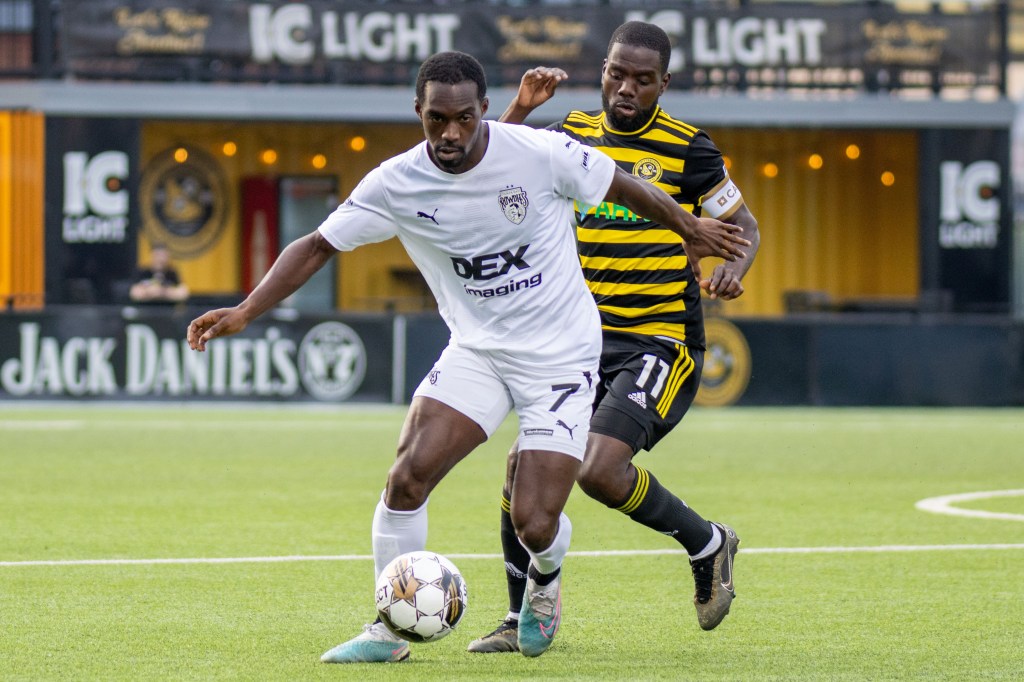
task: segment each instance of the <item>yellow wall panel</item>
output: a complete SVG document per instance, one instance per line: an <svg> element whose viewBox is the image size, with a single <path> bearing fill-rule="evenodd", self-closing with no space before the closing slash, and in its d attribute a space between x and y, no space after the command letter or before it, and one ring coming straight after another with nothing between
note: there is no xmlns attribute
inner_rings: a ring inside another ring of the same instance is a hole
<svg viewBox="0 0 1024 682"><path fill-rule="evenodd" d="M9 304L18 309L42 308L44 302L44 239L43 206L44 168L43 118L41 114L30 112L0 112L0 306L5 307Z"/></svg>
<svg viewBox="0 0 1024 682"><path fill-rule="evenodd" d="M226 176L231 193L226 228L216 243L207 251L187 260L176 259L175 263L190 288L197 294L232 294L241 290L241 212L239 187L242 179L249 176L279 177L301 175L329 175L338 178L340 199L348 195L362 177L382 161L418 143L422 139L420 126L326 124L204 122L161 121L146 123L143 128L142 157L143 173L148 162L164 151L183 145L198 147L215 159ZM390 275L392 269L399 271L412 266L397 240L386 244L363 247L352 254L340 254L337 298L340 307L347 309L379 309L391 299L407 299L408 284ZM140 242L140 263L148 259L148 242L144 238ZM319 154L325 157L326 164L321 168L314 167L314 156ZM352 145L355 137L361 137L365 146L357 151ZM263 153L273 149L276 159L268 164ZM226 142L234 143L233 154L225 154ZM318 226L311 223L310 232Z"/></svg>
<svg viewBox="0 0 1024 682"><path fill-rule="evenodd" d="M914 298L919 290L917 139L914 132L839 130L711 130L712 138L731 162L731 173L759 223L763 246L745 282L746 293L738 300L725 304L724 311L731 315L775 315L785 312L785 293L794 291L821 292L837 304L861 299ZM883 172L893 173L894 184L886 187L881 180ZM812 154L820 155L821 167L814 170L808 160ZM857 145L860 154L852 160L845 151L849 145ZM766 173L767 164L774 164L775 176Z"/></svg>
<svg viewBox="0 0 1024 682"><path fill-rule="evenodd" d="M745 282L746 294L722 307L728 315L777 315L785 313L787 292L819 292L837 304L858 299L912 298L918 294L919 264L918 241L917 141L914 131L842 130L709 129L712 137L731 163L730 170L760 224L763 246ZM245 176L330 175L338 179L339 199L346 197L364 175L384 160L421 142L422 132L418 124L388 125L204 122L160 121L144 123L142 150L143 167L159 153L179 145L199 147L215 158L226 176L231 193L227 227L212 248L190 260L176 261L184 279L197 294L235 294L241 290L241 239L240 182ZM420 309L433 303L397 239L338 255L337 298L339 308L347 310ZM270 148L277 153L273 164L265 163L260 154ZM815 169L807 163L811 153L821 156L821 168ZM852 160L845 152L849 144L857 144L860 155ZM888 171L896 178L892 186L882 185L881 174ZM148 260L148 243L140 239L140 261ZM314 168L312 158L321 153L327 161L323 168ZM363 139L366 148L356 152L351 145L355 136ZM224 142L234 142L234 155L224 154ZM769 178L764 169L774 163L776 174ZM708 273L715 263L709 259L703 266Z"/></svg>

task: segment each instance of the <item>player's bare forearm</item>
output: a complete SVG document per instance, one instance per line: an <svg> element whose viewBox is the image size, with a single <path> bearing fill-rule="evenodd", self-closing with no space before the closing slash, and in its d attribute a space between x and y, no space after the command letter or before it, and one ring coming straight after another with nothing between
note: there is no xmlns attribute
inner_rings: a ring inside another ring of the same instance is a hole
<svg viewBox="0 0 1024 682"><path fill-rule="evenodd" d="M726 221L742 228L742 233L748 244L738 246L743 253L743 257L735 261L728 262L723 265L728 271L739 279L743 278L753 264L760 245L760 234L757 221L746 205L742 205L733 216Z"/></svg>
<svg viewBox="0 0 1024 682"><path fill-rule="evenodd" d="M739 226L708 219L700 220L682 208L664 191L617 168L611 185L605 199L628 208L637 214L679 234L687 243L688 253L697 258L712 256L720 257L731 261L744 256L740 248L750 243L740 235L742 230Z"/></svg>
<svg viewBox="0 0 1024 682"><path fill-rule="evenodd" d="M286 247L256 288L239 306L245 310L250 322L295 292L329 261L337 252L317 230L293 242Z"/></svg>
<svg viewBox="0 0 1024 682"><path fill-rule="evenodd" d="M254 320L296 291L306 282L337 252L317 230L288 245L256 288L238 306L210 311L192 321L187 332L187 340L193 350L205 351L206 343L212 339L240 332Z"/></svg>
<svg viewBox="0 0 1024 682"><path fill-rule="evenodd" d="M716 266L708 279L701 279L699 263L694 264L694 272L701 286L713 299L732 300L741 296L745 291L742 280L752 265L760 245L760 236L757 221L745 205L741 205L735 214L731 215L727 220L742 227L750 245L741 247L745 257L734 261L727 261Z"/></svg>

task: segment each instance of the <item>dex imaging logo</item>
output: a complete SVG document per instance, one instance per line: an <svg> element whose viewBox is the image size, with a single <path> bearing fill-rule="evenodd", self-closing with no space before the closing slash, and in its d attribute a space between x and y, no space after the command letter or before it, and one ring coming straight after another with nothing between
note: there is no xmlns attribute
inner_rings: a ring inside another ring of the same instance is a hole
<svg viewBox="0 0 1024 682"><path fill-rule="evenodd" d="M65 243L121 243L126 240L128 223L129 193L125 186L129 172L129 159L127 153L120 151L105 151L91 157L85 152L74 151L63 154L64 184L62 238Z"/></svg>
<svg viewBox="0 0 1024 682"><path fill-rule="evenodd" d="M939 245L947 249L961 248L968 249L995 248L998 244L1000 212L998 190L1000 183L1000 167L995 161L983 160L965 165L958 161L943 161L941 166Z"/></svg>

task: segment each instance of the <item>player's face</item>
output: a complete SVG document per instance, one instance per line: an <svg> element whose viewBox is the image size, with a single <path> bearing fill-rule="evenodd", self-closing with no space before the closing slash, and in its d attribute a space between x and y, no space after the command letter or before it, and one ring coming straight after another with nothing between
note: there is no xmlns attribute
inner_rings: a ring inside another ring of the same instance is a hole
<svg viewBox="0 0 1024 682"><path fill-rule="evenodd" d="M453 173L461 173L473 168L481 159L486 148L485 126L481 125L488 103L486 98L479 99L476 82L465 81L452 85L428 80L425 88L423 101L417 101L415 106L417 114L421 120L432 160L440 169Z"/></svg>
<svg viewBox="0 0 1024 682"><path fill-rule="evenodd" d="M613 129L623 132L633 132L640 129L649 121L670 78L670 74L661 72L659 52L648 48L617 43L612 46L604 63L602 73L602 102L607 121Z"/></svg>

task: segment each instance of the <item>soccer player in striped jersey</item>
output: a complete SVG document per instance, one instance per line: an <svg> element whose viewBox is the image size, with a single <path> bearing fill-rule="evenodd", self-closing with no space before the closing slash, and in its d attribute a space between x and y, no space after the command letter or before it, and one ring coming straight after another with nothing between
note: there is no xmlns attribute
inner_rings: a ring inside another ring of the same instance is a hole
<svg viewBox="0 0 1024 682"><path fill-rule="evenodd" d="M664 31L649 23L629 22L619 27L611 38L602 73L602 110L572 112L551 127L609 155L621 169L662 188L683 208L743 227L746 258L716 266L707 279L700 279L699 262L691 262L683 245L673 233L621 206L606 201L595 207L576 208L578 249L586 281L598 305L603 331L600 377L586 452L577 483L588 495L653 530L672 537L687 550L695 583L694 601L701 629L712 630L725 618L735 594L731 568L740 540L728 525L708 521L661 484L653 474L631 462L638 451L651 449L680 421L692 403L699 386L705 349L701 288L712 298L731 300L743 294L742 280L759 248L758 224L724 165L722 155L705 132L666 113L658 103L669 81L670 42ZM502 499L501 532L509 591L510 613L495 631L470 643L470 652L515 651L518 622L529 557L515 537L508 510L517 461L518 443L509 454L508 477ZM567 74L559 69L540 67L525 73L517 97L500 120L521 123L534 108L551 98Z"/></svg>

